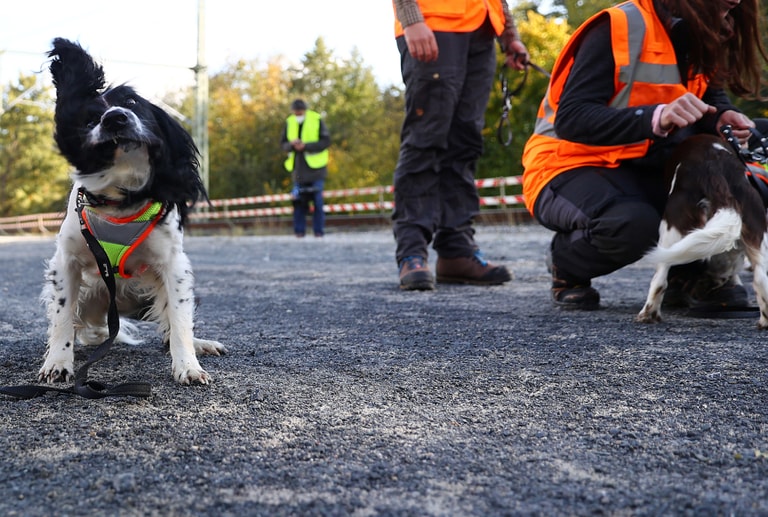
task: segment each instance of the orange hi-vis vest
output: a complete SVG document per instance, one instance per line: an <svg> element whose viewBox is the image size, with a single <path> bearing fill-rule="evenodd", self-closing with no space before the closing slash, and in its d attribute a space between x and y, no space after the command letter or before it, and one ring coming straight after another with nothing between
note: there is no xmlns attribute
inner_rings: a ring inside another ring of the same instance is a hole
<svg viewBox="0 0 768 517"><path fill-rule="evenodd" d="M604 146L581 144L561 139L555 134L554 123L561 95L573 64L575 52L582 35L595 19L607 13L610 17L612 51L615 60L614 95L608 106L618 108L669 103L689 91L701 99L706 90L709 81L700 73L687 81L687 85L682 84L674 48L663 23L653 9L653 0L631 0L597 13L581 26L571 37L555 63L547 92L539 107L534 132L525 145L522 161L524 167L523 192L526 207L532 215L537 197L545 186L560 173L579 167L588 166L616 168L622 161L645 156L652 141L647 139L628 144Z"/></svg>
<svg viewBox="0 0 768 517"><path fill-rule="evenodd" d="M505 14L500 0L416 0L426 23L432 31L441 32L471 32L479 28L488 16L497 35L501 35L504 29L505 21ZM403 27L395 15L395 36L397 37L403 34Z"/></svg>

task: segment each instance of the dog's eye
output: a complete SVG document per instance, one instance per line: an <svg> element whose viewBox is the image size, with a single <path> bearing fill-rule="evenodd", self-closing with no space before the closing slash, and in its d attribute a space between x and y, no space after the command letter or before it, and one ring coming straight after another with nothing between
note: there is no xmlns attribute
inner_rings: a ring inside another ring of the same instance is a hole
<svg viewBox="0 0 768 517"><path fill-rule="evenodd" d="M127 106L132 106L136 104L137 104L137 102L135 98L130 97L126 99L125 104Z"/></svg>

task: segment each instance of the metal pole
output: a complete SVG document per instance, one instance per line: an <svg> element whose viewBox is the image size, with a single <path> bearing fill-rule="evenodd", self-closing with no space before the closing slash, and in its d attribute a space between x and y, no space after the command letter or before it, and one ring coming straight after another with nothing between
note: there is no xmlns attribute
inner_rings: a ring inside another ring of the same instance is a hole
<svg viewBox="0 0 768 517"><path fill-rule="evenodd" d="M208 76L205 54L205 0L198 0L198 30L197 53L197 62L194 68L196 83L194 130L195 139L200 152L200 168L202 180L207 192L209 189L209 152L208 125L208 99L209 95Z"/></svg>

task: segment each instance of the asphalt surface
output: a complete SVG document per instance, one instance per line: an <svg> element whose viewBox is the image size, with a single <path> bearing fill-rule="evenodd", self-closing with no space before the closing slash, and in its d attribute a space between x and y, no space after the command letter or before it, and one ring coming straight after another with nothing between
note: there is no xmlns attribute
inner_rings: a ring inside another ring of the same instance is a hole
<svg viewBox="0 0 768 517"><path fill-rule="evenodd" d="M92 400L53 394L23 402L0 396L0 516L96 515L355 515L455 516L466 515L768 515L768 335L756 329L756 319L701 319L670 311L659 325L634 323L653 271L641 263L594 281L603 298L601 311L563 312L550 306L543 252L551 234L535 225L478 227L478 240L490 260L508 265L515 275L513 282L498 287L440 286L435 292L402 292L398 289L392 235L387 228L363 232L331 232L323 239L286 236L188 237L186 247L195 271L199 305L195 333L226 343L229 354L200 360L215 380L209 386L178 386L170 376L170 359L150 324L141 323L143 345L119 345L91 369L91 378L110 383L138 380L152 383L153 397ZM34 383L44 350L46 323L39 297L45 260L53 253L53 239L0 240L0 385ZM78 348L77 363L85 361L88 349Z"/></svg>

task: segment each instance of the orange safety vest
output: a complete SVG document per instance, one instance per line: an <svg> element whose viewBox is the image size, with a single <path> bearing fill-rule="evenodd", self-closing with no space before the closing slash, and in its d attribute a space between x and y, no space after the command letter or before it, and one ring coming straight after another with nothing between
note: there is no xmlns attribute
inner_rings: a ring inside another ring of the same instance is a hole
<svg viewBox="0 0 768 517"><path fill-rule="evenodd" d="M558 138L554 130L554 123L561 95L573 64L575 52L582 35L595 19L606 13L610 16L612 49L615 62L614 95L608 106L616 108L669 103L689 91L701 99L709 82L702 74L697 74L687 82L687 86L682 84L674 49L664 25L653 9L653 0L630 0L597 13L581 26L571 37L555 63L547 92L539 107L534 133L526 143L523 153L523 193L526 207L532 215L536 198L545 186L560 173L582 166L592 166L612 168L618 167L622 161L644 156L650 147L650 139L622 145L601 146L575 143Z"/></svg>
<svg viewBox="0 0 768 517"><path fill-rule="evenodd" d="M497 35L501 35L504 29L505 21L505 14L500 0L416 0L426 23L432 31L443 32L471 32L480 27L488 16ZM395 14L395 36L397 37L403 34L403 27Z"/></svg>

